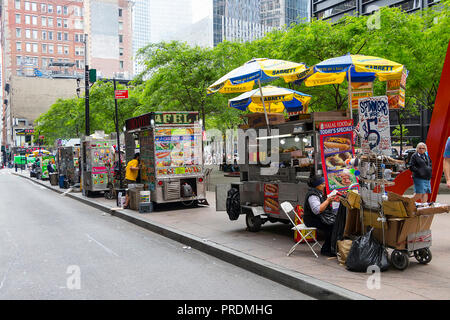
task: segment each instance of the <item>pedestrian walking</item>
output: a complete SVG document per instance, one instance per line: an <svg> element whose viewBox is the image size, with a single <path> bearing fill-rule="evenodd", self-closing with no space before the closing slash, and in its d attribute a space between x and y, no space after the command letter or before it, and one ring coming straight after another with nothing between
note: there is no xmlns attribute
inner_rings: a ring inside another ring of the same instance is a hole
<svg viewBox="0 0 450 320"><path fill-rule="evenodd" d="M414 184L414 190L415 194L412 198L417 202L419 201L425 204L428 200L428 193L431 193L431 185L430 181L432 176L432 162L427 152L427 148L426 144L421 142L416 147L416 152L412 156L410 162L410 169L412 172Z"/></svg>
<svg viewBox="0 0 450 320"><path fill-rule="evenodd" d="M450 188L450 135L447 140L444 152L444 156L443 163L444 173L446 180L447 187Z"/></svg>

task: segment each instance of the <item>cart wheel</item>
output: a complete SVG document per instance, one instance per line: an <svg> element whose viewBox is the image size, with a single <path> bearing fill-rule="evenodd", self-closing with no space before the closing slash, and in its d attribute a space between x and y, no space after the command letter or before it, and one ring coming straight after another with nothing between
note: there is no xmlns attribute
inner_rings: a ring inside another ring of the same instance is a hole
<svg viewBox="0 0 450 320"><path fill-rule="evenodd" d="M414 251L414 256L419 263L422 264L427 264L432 260L432 256L431 252L429 248L423 248Z"/></svg>
<svg viewBox="0 0 450 320"><path fill-rule="evenodd" d="M246 221L247 229L252 232L256 232L260 231L262 223L262 220L260 216L254 216L252 212L248 212L246 215Z"/></svg>
<svg viewBox="0 0 450 320"><path fill-rule="evenodd" d="M114 193L111 191L105 191L104 194L105 199L111 200L114 199Z"/></svg>
<svg viewBox="0 0 450 320"><path fill-rule="evenodd" d="M191 200L189 201L181 201L182 204L187 207L195 207L197 204L196 200Z"/></svg>
<svg viewBox="0 0 450 320"><path fill-rule="evenodd" d="M407 252L406 251L402 251L395 249L391 254L390 260L394 267L399 270L405 270L409 265L409 257Z"/></svg>
<svg viewBox="0 0 450 320"><path fill-rule="evenodd" d="M235 188L231 188L228 192L227 195L226 206L226 210L229 216L229 219L233 221L238 219L241 212L240 199L240 197L239 190Z"/></svg>

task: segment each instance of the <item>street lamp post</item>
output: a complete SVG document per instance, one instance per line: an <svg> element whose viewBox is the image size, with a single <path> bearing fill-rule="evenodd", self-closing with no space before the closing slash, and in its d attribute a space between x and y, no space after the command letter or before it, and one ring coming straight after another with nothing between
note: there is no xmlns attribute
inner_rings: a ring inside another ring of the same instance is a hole
<svg viewBox="0 0 450 320"><path fill-rule="evenodd" d="M85 34L84 41L85 67L85 135L88 136L90 135L90 129L89 108L89 67L87 63L87 34Z"/></svg>
<svg viewBox="0 0 450 320"><path fill-rule="evenodd" d="M122 179L122 168L121 161L120 142L120 137L118 121L118 103L115 92L116 92L116 81L115 76L113 79L115 107L115 124L117 139L118 160L119 176L120 188L124 187L123 186Z"/></svg>

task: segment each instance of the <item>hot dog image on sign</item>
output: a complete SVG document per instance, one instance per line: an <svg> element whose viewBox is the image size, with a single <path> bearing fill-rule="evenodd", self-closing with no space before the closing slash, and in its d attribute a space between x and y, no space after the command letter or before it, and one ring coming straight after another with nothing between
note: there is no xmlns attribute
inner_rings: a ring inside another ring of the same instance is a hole
<svg viewBox="0 0 450 320"><path fill-rule="evenodd" d="M264 184L264 211L267 213L272 213L279 214L278 192L278 185L276 184Z"/></svg>

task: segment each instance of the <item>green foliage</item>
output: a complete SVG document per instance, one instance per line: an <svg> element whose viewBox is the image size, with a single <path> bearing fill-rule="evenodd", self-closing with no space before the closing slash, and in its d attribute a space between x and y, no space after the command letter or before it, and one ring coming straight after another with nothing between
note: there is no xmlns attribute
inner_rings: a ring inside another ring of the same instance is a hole
<svg viewBox="0 0 450 320"><path fill-rule="evenodd" d="M192 47L180 42L163 42L146 46L138 52L146 69L134 80L129 88L129 99L119 100L119 129L121 130L126 118L157 110L176 110L199 111L207 128L217 128L223 130L233 127L240 123L243 112L227 107L228 100L238 95L206 94L206 88L222 76L253 58L263 57L301 62L311 66L327 59L344 55L348 53L377 56L404 64L409 71L406 90L406 108L400 112L401 119L417 113L420 105L426 108L433 108L444 59L450 36L450 0L446 0L430 9L408 14L397 8L382 8L377 16L345 17L337 23L319 20L294 25L287 29L275 30L259 40L243 43L226 41L213 48ZM79 136L84 133L84 99L58 100L49 111L38 119L38 130L49 139ZM112 83L99 81L91 89L90 104L91 131L103 130L107 133L115 131L114 118L114 100ZM320 111L346 109L348 105L347 81L340 85L327 85L315 87L298 86L278 80L270 84L295 89L313 95L309 110ZM375 81L374 95L382 95L385 91L385 82ZM379 16L379 24L370 27L373 19Z"/></svg>

